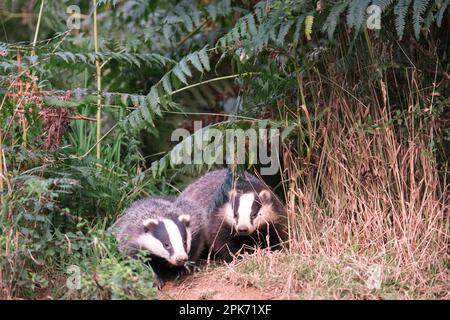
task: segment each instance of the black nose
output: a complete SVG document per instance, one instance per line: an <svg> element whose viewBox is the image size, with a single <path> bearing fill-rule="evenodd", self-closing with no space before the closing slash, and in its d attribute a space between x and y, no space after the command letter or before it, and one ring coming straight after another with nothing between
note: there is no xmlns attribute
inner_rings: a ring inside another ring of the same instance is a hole
<svg viewBox="0 0 450 320"><path fill-rule="evenodd" d="M180 257L176 259L177 266L178 265L184 265L188 260L188 258L186 257Z"/></svg>
<svg viewBox="0 0 450 320"><path fill-rule="evenodd" d="M242 234L248 233L249 230L248 227L244 226L242 226L237 229L238 233L244 233Z"/></svg>

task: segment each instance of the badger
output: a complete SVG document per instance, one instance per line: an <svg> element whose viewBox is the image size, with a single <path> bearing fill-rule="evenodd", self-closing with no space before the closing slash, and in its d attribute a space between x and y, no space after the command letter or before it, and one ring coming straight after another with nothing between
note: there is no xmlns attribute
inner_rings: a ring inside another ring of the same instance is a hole
<svg viewBox="0 0 450 320"><path fill-rule="evenodd" d="M225 168L209 172L188 186L179 196L177 201L186 200L194 202L200 206L209 210L203 230L203 235L207 247L213 258L230 262L237 253L251 250L256 246L264 248L278 249L287 238L285 209L279 198L256 177L246 172L243 178L233 181L228 191L221 189L230 175ZM222 200L218 204L214 204L221 192L225 193Z"/></svg>
<svg viewBox="0 0 450 320"><path fill-rule="evenodd" d="M199 212L203 209L187 200L181 200L175 205L175 197L149 197L132 204L114 224L111 228L113 234L119 242L119 250L123 255L133 257L141 250L149 252L149 263L155 273L157 287L161 288L166 280L189 271L186 263L197 261L204 247L200 231L201 225L197 217L206 215Z"/></svg>

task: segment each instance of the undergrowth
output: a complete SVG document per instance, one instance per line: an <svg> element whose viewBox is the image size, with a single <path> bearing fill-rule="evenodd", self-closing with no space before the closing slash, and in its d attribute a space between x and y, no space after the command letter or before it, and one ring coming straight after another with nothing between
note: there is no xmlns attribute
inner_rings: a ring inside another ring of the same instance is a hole
<svg viewBox="0 0 450 320"><path fill-rule="evenodd" d="M290 238L281 252L259 251L227 265L206 266L196 275L276 294L274 298L354 298L358 299L423 298L448 298L449 195L448 162L450 152L449 1L369 1L347 0L338 2L289 0L253 1L76 1L81 13L78 27L68 30L67 1L4 1L0 5L0 211L0 297L10 299L151 299L159 296L153 285L152 271L140 260L128 260L119 255L109 228L119 214L133 201L149 195L177 194L189 180L212 167L208 165L179 165L170 153L192 143L189 139L176 143L169 141L171 128L183 128L193 133L192 120L203 120L203 129L281 128L280 174L265 178L287 205ZM382 15L380 29L369 26L368 21L374 17L369 5L376 5ZM260 165L244 164L251 172Z"/></svg>

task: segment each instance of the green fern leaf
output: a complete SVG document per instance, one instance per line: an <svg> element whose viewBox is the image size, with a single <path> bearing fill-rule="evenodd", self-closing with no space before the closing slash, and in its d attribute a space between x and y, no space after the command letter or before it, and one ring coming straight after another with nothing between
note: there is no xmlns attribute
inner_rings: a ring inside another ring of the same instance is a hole
<svg viewBox="0 0 450 320"><path fill-rule="evenodd" d="M426 9L429 4L429 0L415 0L413 4L413 21L414 31L416 39L419 39L420 35L420 32L421 24L423 20L422 16L426 10Z"/></svg>
<svg viewBox="0 0 450 320"><path fill-rule="evenodd" d="M283 44L284 42L284 40L290 29L294 23L294 20L289 20L280 27L278 35L277 40L278 43Z"/></svg>
<svg viewBox="0 0 450 320"><path fill-rule="evenodd" d="M394 12L396 16L395 22L397 34L399 39L401 40L403 36L406 22L406 15L407 17L409 7L411 3L411 0L399 0L399 1L394 8Z"/></svg>
<svg viewBox="0 0 450 320"><path fill-rule="evenodd" d="M247 24L246 19L241 19L239 25L240 33L240 37L242 38L246 38L248 35L247 28Z"/></svg>
<svg viewBox="0 0 450 320"><path fill-rule="evenodd" d="M189 60L192 64L198 71L203 73L203 67L201 63L200 59L197 52L193 52L187 56L187 60Z"/></svg>
<svg viewBox="0 0 450 320"><path fill-rule="evenodd" d="M201 25L201 16L200 12L193 4L189 4L186 8L190 12L191 18L195 26L197 26Z"/></svg>
<svg viewBox="0 0 450 320"><path fill-rule="evenodd" d="M170 95L172 95L172 91L173 92L170 80L170 76L171 75L167 74L162 78L162 84L165 91Z"/></svg>
<svg viewBox="0 0 450 320"><path fill-rule="evenodd" d="M127 106L128 105L128 101L129 95L127 94L121 94L120 98L121 102L124 106Z"/></svg>
<svg viewBox="0 0 450 320"><path fill-rule="evenodd" d="M252 37L254 37L258 32L254 17L253 18L253 14L248 14L247 17L247 21L249 32Z"/></svg>
<svg viewBox="0 0 450 320"><path fill-rule="evenodd" d="M159 103L159 99L158 92L155 86L153 86L150 91L148 95L147 94L147 99L152 109L154 110L158 107Z"/></svg>
<svg viewBox="0 0 450 320"><path fill-rule="evenodd" d="M305 19L305 28L304 33L307 39L307 40L311 40L312 28L314 21L314 16L312 15L307 15Z"/></svg>
<svg viewBox="0 0 450 320"><path fill-rule="evenodd" d="M163 27L163 35L165 39L167 42L171 42L172 39L171 39L173 32L172 34L172 29L170 24L165 24Z"/></svg>
<svg viewBox="0 0 450 320"><path fill-rule="evenodd" d="M179 65L184 74L188 76L188 77L192 77L192 74L187 63L186 59L184 57L181 61L180 59Z"/></svg>
<svg viewBox="0 0 450 320"><path fill-rule="evenodd" d="M199 57L204 67L207 71L210 71L210 64L208 55L207 51L207 47L206 45L203 49L198 52Z"/></svg>
<svg viewBox="0 0 450 320"><path fill-rule="evenodd" d="M302 15L296 18L296 24L293 35L293 42L294 46L297 46L300 39L301 31L302 26L304 21L305 15Z"/></svg>
<svg viewBox="0 0 450 320"><path fill-rule="evenodd" d="M216 20L218 13L218 11L216 5L211 4L207 6L206 9L209 15L214 20Z"/></svg>
<svg viewBox="0 0 450 320"><path fill-rule="evenodd" d="M139 107L140 103L139 102L139 97L136 95L132 95L130 96L131 100L131 101L134 107Z"/></svg>
<svg viewBox="0 0 450 320"><path fill-rule="evenodd" d="M75 53L75 56L80 60L85 63L87 62L87 59L85 55L79 53Z"/></svg>
<svg viewBox="0 0 450 320"><path fill-rule="evenodd" d="M391 6L394 1L395 0L374 0L373 2L372 0L372 5L374 5L378 6L381 10L381 12L383 12L390 6Z"/></svg>
<svg viewBox="0 0 450 320"><path fill-rule="evenodd" d="M445 11L449 8L450 2L450 0L446 0L440 5L438 13L436 15L436 23L439 28L441 27L443 18L444 16Z"/></svg>
<svg viewBox="0 0 450 320"><path fill-rule="evenodd" d="M144 97L141 97L141 103L139 109L139 111L143 119L153 126L154 126L153 118L149 109L146 102Z"/></svg>
<svg viewBox="0 0 450 320"><path fill-rule="evenodd" d="M348 7L347 16L347 22L348 26L353 27L358 30L359 29L360 29L363 24L365 20L365 15L367 8L371 1L372 0L352 0Z"/></svg>
<svg viewBox="0 0 450 320"><path fill-rule="evenodd" d="M327 17L325 22L322 28L322 32L326 31L329 39L332 39L338 22L341 14L344 12L348 5L348 1L345 2L340 4L333 5L331 10Z"/></svg>
<svg viewBox="0 0 450 320"><path fill-rule="evenodd" d="M180 67L180 65L176 65L172 70L172 71L177 78L182 82L187 85L188 85L188 83L185 75Z"/></svg>
<svg viewBox="0 0 450 320"><path fill-rule="evenodd" d="M182 18L184 25L186 28L188 32L192 32L194 28L194 25L192 20L190 16L186 14L185 14L180 18Z"/></svg>

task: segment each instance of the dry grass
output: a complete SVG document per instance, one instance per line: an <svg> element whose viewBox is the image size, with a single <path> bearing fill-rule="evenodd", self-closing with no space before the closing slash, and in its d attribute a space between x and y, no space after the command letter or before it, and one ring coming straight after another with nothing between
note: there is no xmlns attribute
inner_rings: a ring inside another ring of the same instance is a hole
<svg viewBox="0 0 450 320"><path fill-rule="evenodd" d="M289 250L269 253L262 250L214 270L216 281L225 281L239 287L257 289L284 299L450 299L450 286L448 270L449 250L448 180L446 173L438 170L436 152L432 150L434 136L438 136L442 127L437 117L431 115L434 96L434 87L421 88L415 70L408 70L409 91L402 95L407 97L407 111L402 115L396 114L389 102L387 85L396 85L385 79L379 80L379 86L372 88L373 94L362 101L352 98L341 90L333 90L328 96L320 78L314 84L313 101L322 101L314 110L329 108L319 126L312 129L314 150L310 150L311 158L296 154L291 146L284 147L284 173L286 198L291 234ZM373 279L380 279L379 287L373 287ZM342 83L342 79L335 79L335 83ZM302 145L309 145L306 137ZM379 278L373 275L379 271Z"/></svg>
<svg viewBox="0 0 450 320"><path fill-rule="evenodd" d="M254 263L257 270L267 269L267 275L258 271L255 280L260 286L279 287L285 297L379 298L383 297L422 298L450 298L450 284L448 280L449 243L448 194L447 176L439 176L435 156L431 149L433 134L439 128L433 120L425 121L433 96L431 90L419 87L413 70L409 75L411 92L423 92L421 96L411 93L408 97L408 113L402 119L402 125L394 125L399 119L393 118L383 79L380 96L374 94L367 104L333 92L331 97L317 96L317 101L324 101L330 108L324 120L314 133L315 157L308 163L289 148L284 149L285 170L284 176L289 187L286 196L292 233L289 254L275 253L269 260L265 255L256 256L249 262L240 262L236 267L246 270ZM382 285L380 290L368 290L366 283L371 266L377 266L381 269ZM372 125L366 126L369 113L372 118Z"/></svg>

